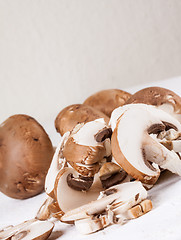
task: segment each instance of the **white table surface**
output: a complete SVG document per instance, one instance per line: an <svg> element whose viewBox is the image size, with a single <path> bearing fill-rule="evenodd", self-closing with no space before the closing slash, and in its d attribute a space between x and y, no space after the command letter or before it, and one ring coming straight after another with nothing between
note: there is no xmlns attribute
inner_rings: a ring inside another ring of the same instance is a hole
<svg viewBox="0 0 181 240"><path fill-rule="evenodd" d="M130 221L123 225L116 225L108 227L105 229L96 233L86 236L78 233L73 225L69 225L57 222L53 232L49 239L51 240L55 239L70 240L72 237L74 240L83 239L103 239L108 240L113 239L138 240L144 239L149 240L174 240L181 239L181 177L175 175L168 172L164 172L155 186L148 193L149 197L153 203L153 210L140 218ZM7 225L14 225L34 217L40 206L46 198L46 194L44 193L32 198L25 200L18 200L10 198L0 193L0 229ZM167 80L140 86L136 86L130 89L126 89L133 93L143 87L152 86L159 86L167 88L174 91L181 96L181 77L171 79ZM50 132L50 136L55 142L59 139ZM48 122L46 127L48 128Z"/></svg>

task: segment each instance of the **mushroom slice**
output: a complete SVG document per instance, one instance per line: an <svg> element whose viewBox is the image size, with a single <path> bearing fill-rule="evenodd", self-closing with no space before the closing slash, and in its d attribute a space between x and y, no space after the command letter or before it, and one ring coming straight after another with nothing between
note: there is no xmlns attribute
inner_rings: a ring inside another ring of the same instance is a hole
<svg viewBox="0 0 181 240"><path fill-rule="evenodd" d="M6 227L0 231L0 240L2 239L3 240L7 240L12 239L10 238L20 230L25 227L29 226L31 224L36 221L35 219L31 219L31 220L26 221L15 226L12 226Z"/></svg>
<svg viewBox="0 0 181 240"><path fill-rule="evenodd" d="M80 176L78 172L77 172L72 168L65 168L61 170L57 176L54 189L55 189L55 194L57 201L58 204L61 211L66 212L85 204L86 204L91 201L96 200L99 195L100 191L104 190L103 189L99 178L97 174L94 177L94 181L93 178L88 178Z"/></svg>
<svg viewBox="0 0 181 240"><path fill-rule="evenodd" d="M138 181L134 181L136 182L131 182L127 183L119 184L108 189L100 193L99 197L95 200L79 207L71 210L65 213L61 218L62 221L73 221L81 219L84 219L90 216L96 215L104 212L110 210L114 212L114 214L121 213L119 212L123 213L129 209L133 206L137 204L147 197L147 192L140 182Z"/></svg>
<svg viewBox="0 0 181 240"><path fill-rule="evenodd" d="M46 221L42 221L36 220L36 221L29 225L20 229L16 234L12 236L11 240L17 240L21 239L26 240L37 240L35 239L43 240L47 239L50 235L53 229L54 225L52 222Z"/></svg>
<svg viewBox="0 0 181 240"><path fill-rule="evenodd" d="M140 203L134 206L128 210L123 214L121 211L119 216L119 214L115 215L114 214L112 211L108 211L101 214L99 214L82 219L76 220L75 223L76 228L80 233L84 234L88 234L93 233L102 229L112 224L115 224L124 222L126 220L137 218L145 214L150 211L151 211L152 207L152 203L150 200L146 199L147 200L144 200Z"/></svg>
<svg viewBox="0 0 181 240"><path fill-rule="evenodd" d="M181 100L180 96L179 96L171 90L159 87L150 87L142 89L131 96L126 103L126 104L137 103L142 103L157 106L158 108L163 110L170 114L181 122Z"/></svg>
<svg viewBox="0 0 181 240"><path fill-rule="evenodd" d="M107 162L103 164L99 172L99 176L102 183L103 188L108 188L112 186L120 183L126 178L127 174L120 166L112 162Z"/></svg>
<svg viewBox="0 0 181 240"><path fill-rule="evenodd" d="M157 180L159 176L160 172L158 165L163 168L171 171L180 175L181 175L181 162L179 158L176 153L173 153L166 148L155 139L154 139L148 134L154 133L158 133L165 130L168 125L173 126L179 133L181 130L181 126L179 122L169 114L150 105L142 104L130 104L117 109L113 113L110 121L113 131L111 142L112 146L112 151L115 161L122 166L124 170L134 178L139 180L147 184L154 184ZM177 166L175 169L174 165Z"/></svg>
<svg viewBox="0 0 181 240"><path fill-rule="evenodd" d="M66 132L61 139L61 140L58 146L57 147L54 155L49 169L45 180L45 190L48 195L53 198L54 198L54 194L53 191L56 177L59 171L66 166L66 163L63 156L62 150L67 139L70 133L68 132Z"/></svg>
<svg viewBox="0 0 181 240"><path fill-rule="evenodd" d="M74 168L83 175L91 177L100 169L99 164L103 161L104 157L108 157L107 154L110 153L110 149L108 152L107 148L110 148L110 142L108 141L105 142L107 136L110 137L110 131L105 131L105 129L109 129L105 123L104 119L96 119L96 120L88 122L84 124L80 124L76 126L73 130L71 134L68 138L63 149L63 154L67 162ZM105 134L105 139L101 136L98 143L97 139L98 135L103 130ZM91 171L87 171L86 166L90 168L92 167ZM82 163L84 165L78 165ZM102 141L100 139L104 140Z"/></svg>

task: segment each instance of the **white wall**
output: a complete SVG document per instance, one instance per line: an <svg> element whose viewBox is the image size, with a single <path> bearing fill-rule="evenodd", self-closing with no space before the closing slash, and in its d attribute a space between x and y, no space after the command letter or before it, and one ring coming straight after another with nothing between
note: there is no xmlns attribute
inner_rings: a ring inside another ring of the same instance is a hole
<svg viewBox="0 0 181 240"><path fill-rule="evenodd" d="M0 121L15 113L25 113L33 116L41 122L47 119L53 123L54 118L61 108L69 104L81 102L89 95L101 89L108 88L125 88L133 85L181 75L181 0L175 0L50 0L0 0L0 100Z"/></svg>

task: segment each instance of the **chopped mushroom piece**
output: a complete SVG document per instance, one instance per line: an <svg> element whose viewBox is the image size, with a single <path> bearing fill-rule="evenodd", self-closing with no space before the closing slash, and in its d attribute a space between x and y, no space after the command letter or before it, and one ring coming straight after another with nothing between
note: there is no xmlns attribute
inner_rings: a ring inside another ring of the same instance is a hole
<svg viewBox="0 0 181 240"><path fill-rule="evenodd" d="M131 105L126 105L115 110L114 110L111 118L110 123L112 127L113 133L111 141L112 147L112 153L116 162L129 174L134 178L139 180L146 184L152 185L156 182L159 176L160 172L158 165L163 169L167 169L181 176L181 162L179 156L173 151L171 151L162 145L159 140L154 138L149 135L153 134L154 135L171 128L174 128L179 134L181 131L181 125L177 120L167 113L153 106L144 104L129 104Z"/></svg>
<svg viewBox="0 0 181 240"><path fill-rule="evenodd" d="M76 126L71 133L66 142L63 149L63 155L67 162L82 175L85 176L92 177L100 168L103 161L104 163L106 156L107 158L111 154L110 133L104 119L96 119L96 120L76 125ZM101 137L97 137L100 136L101 134ZM98 142L97 139L98 138Z"/></svg>

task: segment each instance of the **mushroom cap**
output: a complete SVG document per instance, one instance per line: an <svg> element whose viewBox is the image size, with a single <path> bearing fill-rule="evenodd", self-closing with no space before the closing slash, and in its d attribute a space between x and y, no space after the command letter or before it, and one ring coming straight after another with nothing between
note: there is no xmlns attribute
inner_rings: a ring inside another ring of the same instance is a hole
<svg viewBox="0 0 181 240"><path fill-rule="evenodd" d="M23 199L26 198L31 197L41 192L44 188L44 183L47 172L51 162L54 151L53 147L49 138L47 134L41 125L33 118L29 116L25 115L15 115L10 117L0 125L0 191L9 196L10 197Z"/></svg>
<svg viewBox="0 0 181 240"><path fill-rule="evenodd" d="M92 185L88 191L80 191L76 190L69 186L67 180L68 175L72 174L73 176L79 178L79 174L75 169L66 167L60 171L56 178L54 190L57 201L60 208L63 212L66 212L70 210L85 204L91 201L96 199L99 195L100 191L104 190L103 189L99 178L97 174L95 177Z"/></svg>
<svg viewBox="0 0 181 240"><path fill-rule="evenodd" d="M84 104L91 106L107 115L109 117L110 117L113 110L118 107L124 105L127 100L131 97L131 94L125 91L118 89L106 89L108 90L103 90L96 93L87 98L84 102Z"/></svg>
<svg viewBox="0 0 181 240"><path fill-rule="evenodd" d="M90 106L88 106L84 104L74 104L69 106L68 106L61 111L57 116L55 120L55 127L57 131L58 132L63 136L64 133L68 131L72 131L73 128L79 123L84 123L100 118L104 118L104 119L108 124L109 120L109 119L105 114Z"/></svg>
<svg viewBox="0 0 181 240"><path fill-rule="evenodd" d="M110 123L112 127L113 133L111 141L113 157L118 164L120 164L123 169L134 178L139 180L147 184L154 184L157 180L159 176L160 170L156 167L149 163L154 161L154 157L156 160L160 158L165 159L166 158L165 154L167 154L165 147L154 140L148 133L152 126L157 126L161 130L165 127L164 123L170 123L171 125L176 127L178 131L181 131L181 125L177 120L167 113L153 106L144 104L130 104L116 109L113 113L111 118ZM155 157L154 154L149 154L149 160L144 151L144 142L146 142L146 146L151 149L154 144Z"/></svg>
<svg viewBox="0 0 181 240"><path fill-rule="evenodd" d="M149 88L145 88L137 92L130 97L126 103L126 104L137 103L142 103L150 105L158 106L165 105L165 104L168 105L163 110L167 111L167 107L168 107L168 111L170 111L169 105L171 105L173 108L175 113L180 114L181 114L181 97L172 91L168 89L159 87L147 87Z"/></svg>

